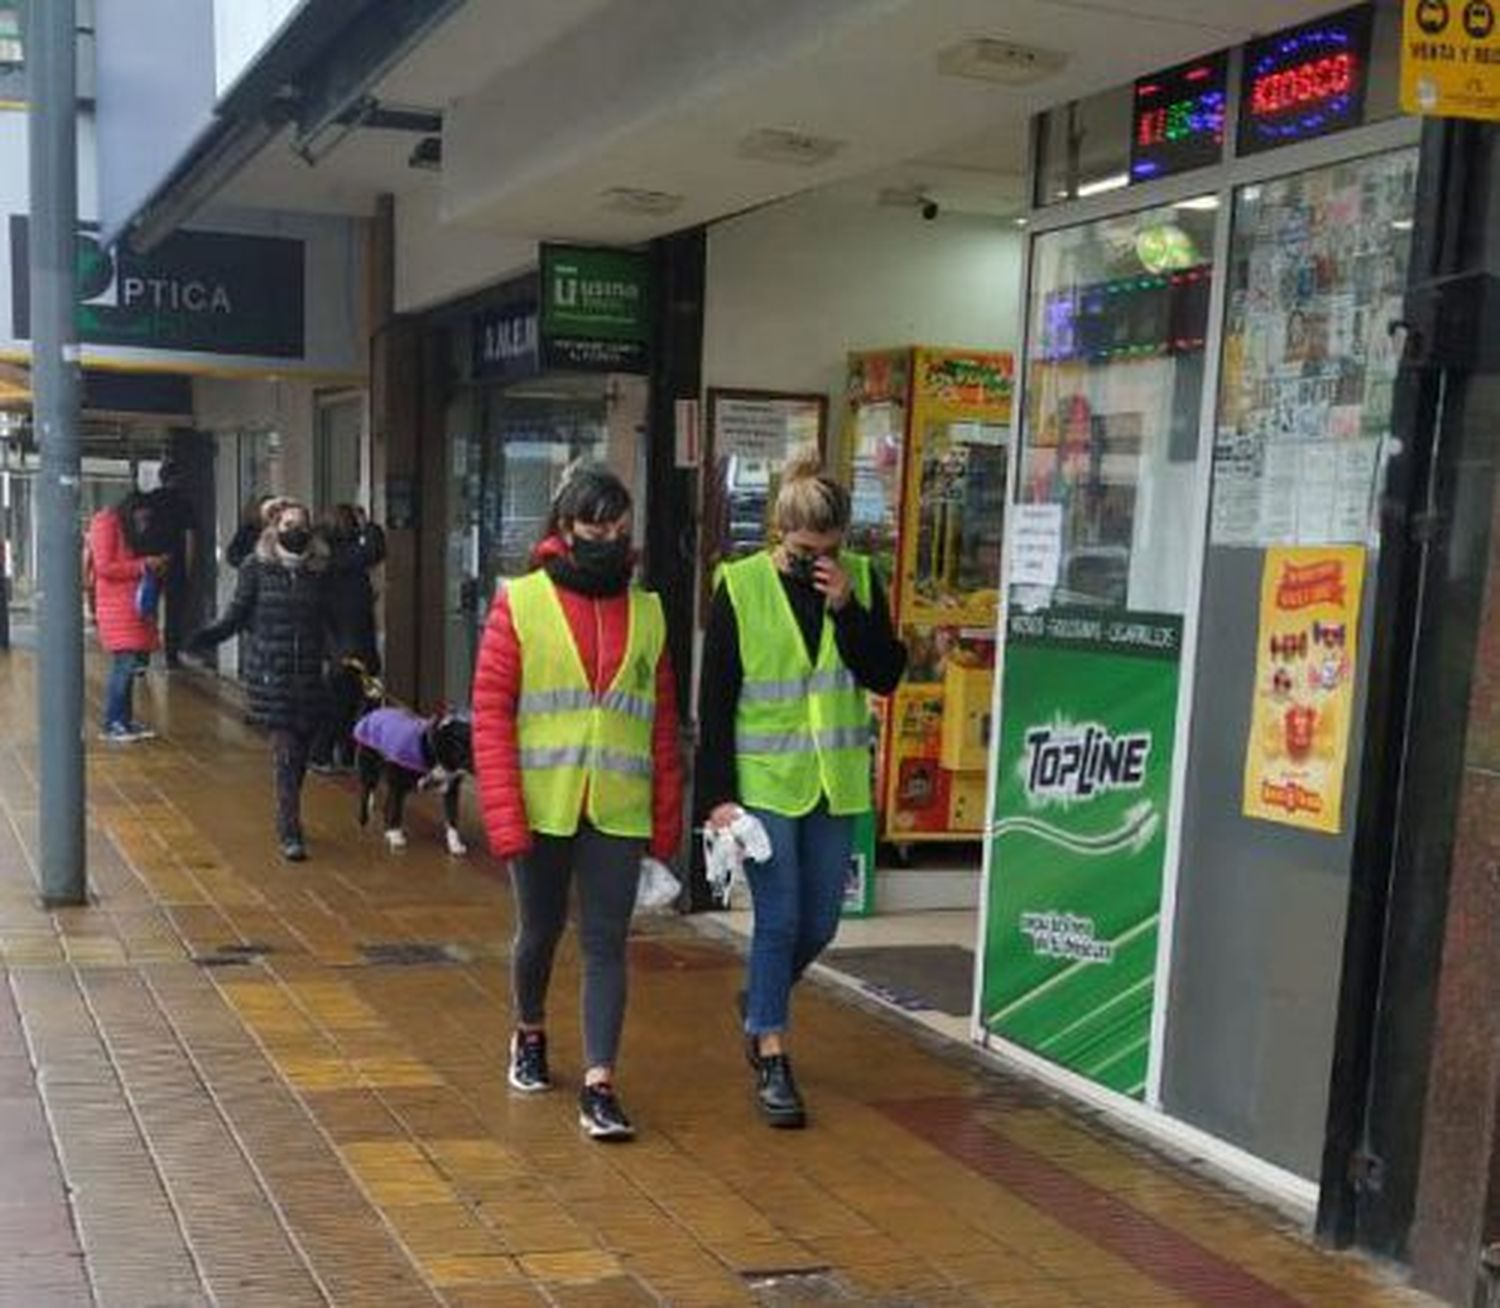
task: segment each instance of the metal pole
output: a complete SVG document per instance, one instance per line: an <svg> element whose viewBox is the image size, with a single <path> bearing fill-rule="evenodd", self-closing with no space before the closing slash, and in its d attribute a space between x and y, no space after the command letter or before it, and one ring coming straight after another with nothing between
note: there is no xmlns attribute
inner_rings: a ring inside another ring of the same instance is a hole
<svg viewBox="0 0 1500 1308"><path fill-rule="evenodd" d="M38 681L41 875L43 901L50 905L83 904L87 899L84 823L83 680L80 513L80 382L76 320L77 130L75 0L29 0L25 41L29 85L30 199L29 243L34 412L40 460L37 501L39 530L37 675Z"/></svg>

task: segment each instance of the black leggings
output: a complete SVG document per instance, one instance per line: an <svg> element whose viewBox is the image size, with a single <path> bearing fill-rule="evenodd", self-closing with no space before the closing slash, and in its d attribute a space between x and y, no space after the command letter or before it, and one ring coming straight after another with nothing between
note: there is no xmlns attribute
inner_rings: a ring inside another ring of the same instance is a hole
<svg viewBox="0 0 1500 1308"><path fill-rule="evenodd" d="M271 731L275 784L277 838L283 843L302 840L301 807L301 793L308 766L312 732L299 729L278 728Z"/></svg>
<svg viewBox="0 0 1500 1308"><path fill-rule="evenodd" d="M614 1066L618 1052L627 998L626 947L645 841L608 836L584 823L573 838L537 836L531 853L511 863L511 876L517 907L518 927L513 949L513 990L518 1021L528 1025L542 1026L555 951L566 924L570 884L575 878L578 886L579 932L583 961L582 1002L584 1049L587 1068Z"/></svg>

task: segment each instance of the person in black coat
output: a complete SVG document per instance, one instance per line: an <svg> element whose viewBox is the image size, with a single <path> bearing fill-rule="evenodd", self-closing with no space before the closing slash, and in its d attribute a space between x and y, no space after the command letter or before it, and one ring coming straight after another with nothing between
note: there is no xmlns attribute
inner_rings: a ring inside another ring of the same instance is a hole
<svg viewBox="0 0 1500 1308"><path fill-rule="evenodd" d="M165 611L163 642L166 666L170 669L180 668L180 653L192 609L199 529L192 503L186 492L182 468L176 460L169 457L160 464L158 487L146 496L149 519L147 553L167 560L162 575L162 595Z"/></svg>
<svg viewBox="0 0 1500 1308"><path fill-rule="evenodd" d="M329 512L319 530L328 551L332 599L332 664L329 689L331 707L329 718L313 749L312 768L327 771L352 762L352 733L365 694L359 671L348 664L355 661L372 678L381 671L376 615L376 592L370 573L384 561L386 550L385 534L355 505L343 504Z"/></svg>
<svg viewBox="0 0 1500 1308"><path fill-rule="evenodd" d="M270 513L279 502L280 497L269 495L260 495L253 498L244 506L239 527L225 550L224 559L230 567L237 570L254 554L268 525Z"/></svg>
<svg viewBox="0 0 1500 1308"><path fill-rule="evenodd" d="M277 835L284 858L297 863L307 858L299 805L313 739L328 715L326 668L333 623L331 580L326 546L314 534L307 508L288 499L277 506L254 554L241 567L235 597L220 620L193 635L189 646L204 651L240 632L248 632L249 642L242 678L247 689L251 721L270 730L274 757Z"/></svg>

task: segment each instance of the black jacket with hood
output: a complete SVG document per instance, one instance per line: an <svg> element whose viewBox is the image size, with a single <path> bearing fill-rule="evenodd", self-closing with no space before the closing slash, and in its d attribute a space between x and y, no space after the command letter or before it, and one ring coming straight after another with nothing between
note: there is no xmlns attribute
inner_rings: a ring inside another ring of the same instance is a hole
<svg viewBox="0 0 1500 1308"><path fill-rule="evenodd" d="M376 613L377 596L370 574L385 559L386 545L383 531L375 524L366 524L355 536L343 537L330 534L325 536L328 545L332 603L333 653L337 659L358 658L370 674L379 674L380 666Z"/></svg>
<svg viewBox="0 0 1500 1308"><path fill-rule="evenodd" d="M331 577L326 547L316 537L301 562L290 562L279 552L274 529L265 531L253 555L241 567L235 596L220 620L198 633L191 643L197 649L219 644L241 631L249 634L240 678L248 691L250 719L268 728L312 732L330 710L325 677L333 623Z"/></svg>

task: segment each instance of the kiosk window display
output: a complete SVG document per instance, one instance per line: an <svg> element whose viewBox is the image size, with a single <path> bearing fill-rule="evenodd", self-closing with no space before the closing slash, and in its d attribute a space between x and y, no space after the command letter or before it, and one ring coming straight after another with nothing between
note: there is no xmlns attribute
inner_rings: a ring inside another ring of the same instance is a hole
<svg viewBox="0 0 1500 1308"><path fill-rule="evenodd" d="M1359 5L1042 116L1029 244L1027 331L1007 554L976 1036L1054 1081L1311 1205L1322 1157L1353 846L1369 638L1380 559L1377 507L1391 442L1399 320L1413 230L1418 124L1396 117L1391 91L1400 17L1393 6Z"/></svg>

